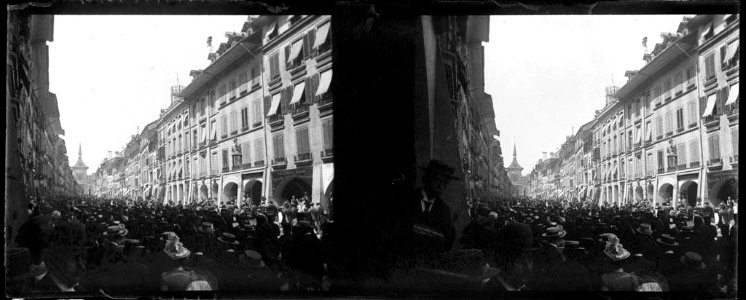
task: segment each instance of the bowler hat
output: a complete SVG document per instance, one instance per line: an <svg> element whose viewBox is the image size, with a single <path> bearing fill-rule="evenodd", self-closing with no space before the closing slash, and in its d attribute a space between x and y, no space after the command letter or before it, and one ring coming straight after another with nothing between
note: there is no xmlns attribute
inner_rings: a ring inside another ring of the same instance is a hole
<svg viewBox="0 0 746 300"><path fill-rule="evenodd" d="M675 247L679 246L679 244L675 239L675 238L668 234L662 234L661 237L656 239L657 242L666 246Z"/></svg>
<svg viewBox="0 0 746 300"><path fill-rule="evenodd" d="M209 222L203 222L199 228L197 229L199 232L206 233L214 233L215 230L214 227L213 223Z"/></svg>
<svg viewBox="0 0 746 300"><path fill-rule="evenodd" d="M647 223L640 223L640 224L636 230L638 233L646 235L651 235L653 232L651 228L651 225Z"/></svg>
<svg viewBox="0 0 746 300"><path fill-rule="evenodd" d="M422 169L426 171L426 173L431 173L438 174L444 176L449 179L454 180L458 180L462 179L453 175L455 171L453 168L441 161L433 159L429 162L428 166L424 168L420 167Z"/></svg>
<svg viewBox="0 0 746 300"><path fill-rule="evenodd" d="M688 266L696 269L701 270L705 269L706 267L705 263L702 260L702 256L699 254L695 252L686 252L680 259L680 261L684 264Z"/></svg>
<svg viewBox="0 0 746 300"><path fill-rule="evenodd" d="M232 234L227 232L224 232L224 233L216 239L220 241L221 242L227 244L238 245L239 243L236 239L235 235Z"/></svg>

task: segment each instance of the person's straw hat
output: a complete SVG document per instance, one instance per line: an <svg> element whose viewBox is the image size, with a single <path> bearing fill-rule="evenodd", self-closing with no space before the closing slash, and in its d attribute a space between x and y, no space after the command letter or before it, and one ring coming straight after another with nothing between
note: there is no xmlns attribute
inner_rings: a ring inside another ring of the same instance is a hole
<svg viewBox="0 0 746 300"><path fill-rule="evenodd" d="M545 229L545 231L542 235L542 237L547 238L560 238L564 237L567 233L567 232L559 227L550 227Z"/></svg>

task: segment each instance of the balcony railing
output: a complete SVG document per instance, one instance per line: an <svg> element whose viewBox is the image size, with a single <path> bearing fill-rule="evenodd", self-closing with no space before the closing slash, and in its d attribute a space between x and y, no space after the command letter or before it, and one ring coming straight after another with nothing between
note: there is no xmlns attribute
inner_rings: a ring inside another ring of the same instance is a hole
<svg viewBox="0 0 746 300"><path fill-rule="evenodd" d="M224 173L229 171L229 167L225 166L227 167L223 167L222 170L223 174Z"/></svg>
<svg viewBox="0 0 746 300"><path fill-rule="evenodd" d="M659 167L661 168L656 169L658 170L658 173L664 173L665 172L665 168Z"/></svg>
<svg viewBox="0 0 746 300"><path fill-rule="evenodd" d="M697 123L698 122L693 122L688 125L688 126L690 129L696 127Z"/></svg>
<svg viewBox="0 0 746 300"><path fill-rule="evenodd" d="M296 116L308 113L309 111L309 106L305 104L301 103L297 103L294 108L292 113L294 117L295 116Z"/></svg>
<svg viewBox="0 0 746 300"><path fill-rule="evenodd" d="M678 168L677 166L670 166L667 168L667 172L673 172L679 169Z"/></svg>
<svg viewBox="0 0 746 300"><path fill-rule="evenodd" d="M264 166L264 160L259 160L254 162L254 167L259 167Z"/></svg>
<svg viewBox="0 0 746 300"><path fill-rule="evenodd" d="M738 154L734 154L733 156L729 157L730 163L733 164L737 164L738 162Z"/></svg>
<svg viewBox="0 0 746 300"><path fill-rule="evenodd" d="M249 83L248 82L244 82L246 83L241 84L238 89L240 94L242 95L248 92L248 87Z"/></svg>
<svg viewBox="0 0 746 300"><path fill-rule="evenodd" d="M708 160L708 164L707 162L708 167L715 167L722 166L722 162L721 158L715 158Z"/></svg>
<svg viewBox="0 0 746 300"><path fill-rule="evenodd" d="M272 160L272 165L283 165L287 164L286 158L284 157L278 157Z"/></svg>
<svg viewBox="0 0 746 300"><path fill-rule="evenodd" d="M717 115L712 114L707 116L706 116L704 120L705 125L713 125L719 122L719 116Z"/></svg>
<svg viewBox="0 0 746 300"><path fill-rule="evenodd" d="M671 132L667 132L666 135L665 133L666 137L669 137L673 135L673 131L669 131Z"/></svg>
<svg viewBox="0 0 746 300"><path fill-rule="evenodd" d="M683 132L685 128L682 126L683 127L678 127L676 131L678 133Z"/></svg>
<svg viewBox="0 0 746 300"><path fill-rule="evenodd" d="M325 149L321 152L321 156L324 157L328 157L333 156L333 148L327 148L329 149Z"/></svg>
<svg viewBox="0 0 746 300"><path fill-rule="evenodd" d="M251 88L252 90L260 87L261 82L260 81L260 77L256 76L258 77L253 78L251 82Z"/></svg>
<svg viewBox="0 0 746 300"><path fill-rule="evenodd" d="M260 126L261 126L262 122L260 121L256 121L258 122L254 122L252 125L252 128L256 128Z"/></svg>
<svg viewBox="0 0 746 300"><path fill-rule="evenodd" d="M219 105L224 105L226 101L226 95L224 95L219 97L218 96L218 101Z"/></svg>
<svg viewBox="0 0 746 300"><path fill-rule="evenodd" d="M284 119L283 115L282 115L278 113L277 114L271 115L269 118L269 123L273 123L280 122Z"/></svg>
<svg viewBox="0 0 746 300"><path fill-rule="evenodd" d="M737 117L739 114L739 106L737 102L736 103L730 104L727 107L726 105L727 116L730 118Z"/></svg>
<svg viewBox="0 0 746 300"><path fill-rule="evenodd" d="M300 162L305 161L307 161L311 159L311 154L310 152L308 153L301 153L297 155L296 156L296 161Z"/></svg>
<svg viewBox="0 0 746 300"><path fill-rule="evenodd" d="M694 161L689 163L689 167L692 168L698 167L700 166L700 162L698 161Z"/></svg>

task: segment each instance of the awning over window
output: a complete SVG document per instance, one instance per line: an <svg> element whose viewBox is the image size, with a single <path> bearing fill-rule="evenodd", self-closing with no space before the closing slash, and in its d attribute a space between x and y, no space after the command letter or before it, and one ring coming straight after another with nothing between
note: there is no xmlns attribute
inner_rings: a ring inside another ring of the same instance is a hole
<svg viewBox="0 0 746 300"><path fill-rule="evenodd" d="M302 96L304 92L305 84L304 82L299 83L301 84L296 85L294 89L292 98L290 104L293 104L299 102L299 101Z"/></svg>
<svg viewBox="0 0 746 300"><path fill-rule="evenodd" d="M271 105L269 110L267 116L271 116L276 114L279 107L279 106L281 95L282 94L278 93L274 95L273 94Z"/></svg>
<svg viewBox="0 0 746 300"><path fill-rule="evenodd" d="M716 100L716 94L713 94L707 97L707 105L703 114L702 117L704 117L708 116L712 114L715 106Z"/></svg>
<svg viewBox="0 0 746 300"><path fill-rule="evenodd" d="M726 105L728 105L734 103L738 100L739 94L739 83L736 83L730 87L728 99L727 98Z"/></svg>
<svg viewBox="0 0 746 300"><path fill-rule="evenodd" d="M325 23L325 24L318 28L316 35L316 37L313 48L316 48L324 43L327 38L330 26L330 22Z"/></svg>
<svg viewBox="0 0 746 300"><path fill-rule="evenodd" d="M332 70L328 70L328 71L323 72L320 77L320 81L319 86L315 95L316 96L322 95L327 92L328 88L329 88L332 77Z"/></svg>
<svg viewBox="0 0 746 300"><path fill-rule="evenodd" d="M724 61L728 63L729 61L733 59L740 45L740 42L736 42L732 43L727 46L726 55Z"/></svg>
<svg viewBox="0 0 746 300"><path fill-rule="evenodd" d="M302 49L303 42L302 44L302 41L304 40L300 40L298 41L292 45L290 56L288 58L288 62L290 62L297 58Z"/></svg>
<svg viewBox="0 0 746 300"><path fill-rule="evenodd" d="M269 38L269 34L270 35L275 31L277 23L275 22L274 21L268 28L265 34L265 38Z"/></svg>
<svg viewBox="0 0 746 300"><path fill-rule="evenodd" d="M711 33L712 29L712 23L711 23L707 25L701 35L700 38L703 38Z"/></svg>

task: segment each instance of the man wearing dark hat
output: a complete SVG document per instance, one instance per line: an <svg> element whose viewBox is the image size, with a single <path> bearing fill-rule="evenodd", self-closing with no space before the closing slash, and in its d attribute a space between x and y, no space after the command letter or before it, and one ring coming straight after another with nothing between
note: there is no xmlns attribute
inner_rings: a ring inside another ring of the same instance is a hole
<svg viewBox="0 0 746 300"><path fill-rule="evenodd" d="M422 178L423 187L417 189L415 199L412 203L411 209L413 219L416 225L420 225L427 228L431 228L443 235L444 239L441 248L437 251L447 251L452 247L455 237L455 231L450 208L440 197L451 181L460 179L452 175L455 169L438 160L431 160L427 167Z"/></svg>
<svg viewBox="0 0 746 300"><path fill-rule="evenodd" d="M522 291L532 274L533 262L530 253L536 250L538 245L534 243L533 236L531 229L528 225L521 223L509 223L501 228L498 234L498 247L495 254L497 274L490 279L488 286L492 292L502 293L510 291Z"/></svg>

